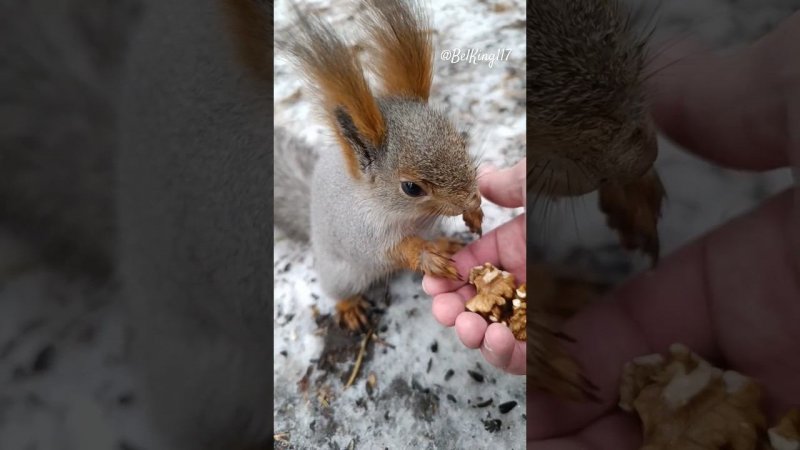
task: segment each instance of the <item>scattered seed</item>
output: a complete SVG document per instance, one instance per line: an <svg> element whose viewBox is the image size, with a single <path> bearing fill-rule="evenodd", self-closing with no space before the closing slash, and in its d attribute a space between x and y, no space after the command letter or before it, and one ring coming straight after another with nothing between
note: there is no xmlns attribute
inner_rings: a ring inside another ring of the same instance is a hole
<svg viewBox="0 0 800 450"><path fill-rule="evenodd" d="M471 370L467 370L468 374L476 381L480 383L484 382L484 376L481 374L477 372Z"/></svg>
<svg viewBox="0 0 800 450"><path fill-rule="evenodd" d="M515 401L508 401L510 402L506 402L499 405L498 406L499 411L503 414L505 414L509 412L517 406L517 402Z"/></svg>
<svg viewBox="0 0 800 450"><path fill-rule="evenodd" d="M433 353L437 353L438 351L438 343L439 342L435 341L431 344L430 349Z"/></svg>
<svg viewBox="0 0 800 450"><path fill-rule="evenodd" d="M453 369L449 369L445 374L444 379L445 381L449 381L450 378L454 375L454 371Z"/></svg>
<svg viewBox="0 0 800 450"><path fill-rule="evenodd" d="M475 407L481 408L486 407L492 404L493 402L493 398L492 400L491 398L487 400L479 403L476 403Z"/></svg>
<svg viewBox="0 0 800 450"><path fill-rule="evenodd" d="M426 373L429 373L431 369L432 363L432 358L429 358L427 365Z"/></svg>
<svg viewBox="0 0 800 450"><path fill-rule="evenodd" d="M457 399L451 394L447 394L447 399L454 403L457 403Z"/></svg>
<svg viewBox="0 0 800 450"><path fill-rule="evenodd" d="M32 364L32 371L35 373L45 371L51 367L55 351L53 344L46 346L39 351L34 360Z"/></svg>
<svg viewBox="0 0 800 450"><path fill-rule="evenodd" d="M367 378L366 383L366 388L367 394L371 397L372 397L375 387L377 383L377 379L375 374L374 372L370 372Z"/></svg>
<svg viewBox="0 0 800 450"><path fill-rule="evenodd" d="M485 429L491 433L492 433L496 432L500 430L502 426L502 421L498 419L492 419L488 420L481 420L484 425Z"/></svg>
<svg viewBox="0 0 800 450"><path fill-rule="evenodd" d="M124 406L132 404L135 396L131 393L122 393L117 399L118 404Z"/></svg>

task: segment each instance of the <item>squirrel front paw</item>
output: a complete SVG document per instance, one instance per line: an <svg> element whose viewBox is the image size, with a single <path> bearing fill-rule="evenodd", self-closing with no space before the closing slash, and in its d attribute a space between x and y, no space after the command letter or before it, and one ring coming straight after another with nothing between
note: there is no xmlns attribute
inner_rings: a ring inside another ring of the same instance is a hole
<svg viewBox="0 0 800 450"><path fill-rule="evenodd" d="M422 272L428 275L457 280L461 279L452 259L452 255L463 247L463 243L447 238L441 238L434 241L427 241L418 236L410 236L402 240L390 253L390 257L393 258L398 267Z"/></svg>
<svg viewBox="0 0 800 450"><path fill-rule="evenodd" d="M664 188L655 170L651 168L645 175L638 179L626 184L615 182L608 182L602 185L599 190L599 205L602 212L606 214L608 226L618 231L620 239L624 247L630 250L640 249L650 256L655 265L659 257L659 240L657 227L660 216L662 202L665 195Z"/></svg>
<svg viewBox="0 0 800 450"><path fill-rule="evenodd" d="M369 319L366 312L368 305L362 296L359 295L340 300L336 303L336 320L340 327L354 332L361 331L365 331L369 325Z"/></svg>
<svg viewBox="0 0 800 450"><path fill-rule="evenodd" d="M420 261L419 268L423 273L437 277L459 280L461 279L451 257L455 253L465 245L461 242L445 238L440 238L435 241L426 243L420 254L419 261Z"/></svg>
<svg viewBox="0 0 800 450"><path fill-rule="evenodd" d="M478 234L479 237L482 237L482 222L484 215L481 207L468 211L463 214L463 219L465 223L468 227L471 232Z"/></svg>

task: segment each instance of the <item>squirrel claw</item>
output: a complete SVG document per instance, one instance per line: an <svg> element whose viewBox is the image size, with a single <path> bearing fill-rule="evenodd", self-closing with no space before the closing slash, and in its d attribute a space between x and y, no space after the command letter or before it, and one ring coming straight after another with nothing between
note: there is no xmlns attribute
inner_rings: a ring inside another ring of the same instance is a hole
<svg viewBox="0 0 800 450"><path fill-rule="evenodd" d="M452 259L448 257L433 251L425 250L421 256L420 268L426 275L457 280L461 279L459 274Z"/></svg>
<svg viewBox="0 0 800 450"><path fill-rule="evenodd" d="M360 295L338 301L336 305L336 317L338 325L343 328L354 332L365 331L369 324L369 319L366 313L367 307L366 301Z"/></svg>
<svg viewBox="0 0 800 450"><path fill-rule="evenodd" d="M446 238L440 238L433 242L430 242L422 252L420 259L420 269L426 274L438 277L462 281L463 280L455 266L455 261L451 256L465 246L459 241Z"/></svg>

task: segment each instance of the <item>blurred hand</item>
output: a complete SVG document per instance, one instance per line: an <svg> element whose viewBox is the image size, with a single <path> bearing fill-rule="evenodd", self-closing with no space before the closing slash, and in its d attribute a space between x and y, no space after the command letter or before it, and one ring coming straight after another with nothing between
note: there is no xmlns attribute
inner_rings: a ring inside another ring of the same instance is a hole
<svg viewBox="0 0 800 450"><path fill-rule="evenodd" d="M513 374L523 375L526 371L526 343L516 340L508 327L498 323L487 326L486 320L474 312L465 311L465 303L475 295L474 287L466 283L471 268L489 262L513 274L519 283L524 282L526 278L525 268L526 254L525 215L523 214L488 233L480 239L467 246L452 257L464 281L454 281L425 276L423 280L423 289L433 297L432 312L437 321L448 327L455 326L457 334L464 345L472 349L480 348L485 359L491 364ZM488 169L479 175L479 190L486 199L501 206L513 208L524 206L525 198L525 158L513 167L505 170Z"/></svg>
<svg viewBox="0 0 800 450"><path fill-rule="evenodd" d="M565 332L578 340L570 349L598 389L602 404L566 403L533 391L528 393L528 448L545 449L633 449L641 446L638 419L619 410L616 406L622 364L639 355L664 351L677 341L716 363L756 378L763 385L768 414L784 414L788 406L800 404L800 325L800 196L796 187L767 200L755 210L724 225L662 260L655 271L642 274L614 292L609 298L582 311L567 324ZM783 26L748 49L726 57L695 53L662 70L653 80L653 111L657 124L670 138L699 155L729 168L760 171L793 166L796 180L800 170L800 57L800 14L793 15ZM665 60L654 65L663 68Z"/></svg>

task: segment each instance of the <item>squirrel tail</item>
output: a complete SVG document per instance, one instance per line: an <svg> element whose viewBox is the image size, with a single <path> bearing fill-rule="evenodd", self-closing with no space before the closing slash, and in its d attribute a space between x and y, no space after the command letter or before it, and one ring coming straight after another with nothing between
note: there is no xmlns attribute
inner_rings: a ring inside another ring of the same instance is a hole
<svg viewBox="0 0 800 450"><path fill-rule="evenodd" d="M113 224L112 215L114 126L116 81L129 31L135 23L137 11L133 2L127 1L112 5L98 2L91 8L75 0L70 0L51 14L41 14L33 1L12 11L9 6L0 6L0 17L15 17L0 25L0 80L0 96L3 100L2 125L0 129L0 223L4 228L29 239L49 262L60 264L68 268L79 267L102 276L110 269Z"/></svg>
<svg viewBox="0 0 800 450"><path fill-rule="evenodd" d="M314 166L318 158L317 153L308 144L293 136L285 129L276 126L274 137L274 224L291 238L300 241L308 241L310 236L310 216L311 182Z"/></svg>

